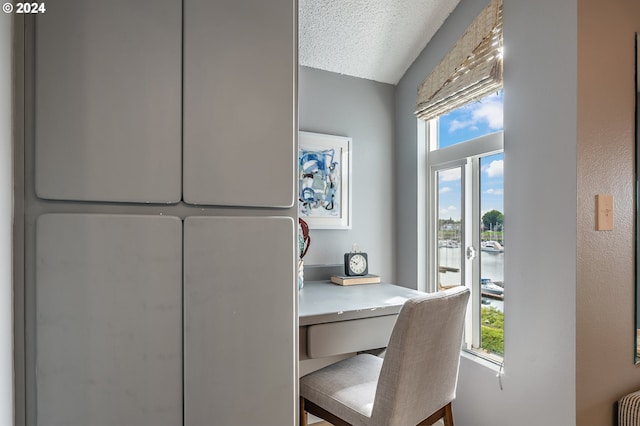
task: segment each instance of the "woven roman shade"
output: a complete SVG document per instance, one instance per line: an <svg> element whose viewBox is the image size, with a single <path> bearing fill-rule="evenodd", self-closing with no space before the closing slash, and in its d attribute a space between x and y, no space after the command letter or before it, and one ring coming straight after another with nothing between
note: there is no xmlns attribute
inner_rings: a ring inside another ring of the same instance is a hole
<svg viewBox="0 0 640 426"><path fill-rule="evenodd" d="M463 105L481 98L501 88L503 71L501 48L502 48L502 0L492 0L489 4L471 24L447 54L420 86L418 90L415 113L419 119L428 120L447 113Z"/></svg>

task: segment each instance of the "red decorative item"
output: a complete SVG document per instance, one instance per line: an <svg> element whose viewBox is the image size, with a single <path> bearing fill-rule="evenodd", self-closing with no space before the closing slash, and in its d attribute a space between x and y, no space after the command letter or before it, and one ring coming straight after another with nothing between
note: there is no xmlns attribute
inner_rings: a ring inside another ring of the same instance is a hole
<svg viewBox="0 0 640 426"><path fill-rule="evenodd" d="M303 219L299 218L299 223L301 231L301 235L299 240L300 242L300 259L302 259L306 254L309 248L311 239L309 233L309 227L307 223Z"/></svg>

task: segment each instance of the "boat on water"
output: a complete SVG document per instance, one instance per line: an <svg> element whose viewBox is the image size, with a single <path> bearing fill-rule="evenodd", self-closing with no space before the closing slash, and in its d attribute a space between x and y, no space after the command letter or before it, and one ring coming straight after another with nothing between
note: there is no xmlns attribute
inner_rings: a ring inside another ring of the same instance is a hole
<svg viewBox="0 0 640 426"><path fill-rule="evenodd" d="M504 248L499 242L495 241L483 241L485 242L481 242L481 251L489 252L493 252L500 253L504 252Z"/></svg>
<svg viewBox="0 0 640 426"><path fill-rule="evenodd" d="M488 278L481 278L481 292L488 295L503 296L504 294L504 288L499 286L495 284Z"/></svg>
<svg viewBox="0 0 640 426"><path fill-rule="evenodd" d="M458 242L453 240L440 240L438 244L438 247L443 248L441 247L448 248L457 248L460 246Z"/></svg>

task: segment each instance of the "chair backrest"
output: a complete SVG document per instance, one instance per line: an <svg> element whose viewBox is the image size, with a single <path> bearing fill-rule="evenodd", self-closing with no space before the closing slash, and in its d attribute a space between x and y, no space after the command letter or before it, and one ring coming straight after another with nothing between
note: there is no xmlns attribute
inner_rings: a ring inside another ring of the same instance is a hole
<svg viewBox="0 0 640 426"><path fill-rule="evenodd" d="M392 426L397 425L415 425L454 399L457 382L465 314L470 292L468 288L458 287L410 299L406 301L399 315L391 336L378 382L371 420L374 425Z"/></svg>

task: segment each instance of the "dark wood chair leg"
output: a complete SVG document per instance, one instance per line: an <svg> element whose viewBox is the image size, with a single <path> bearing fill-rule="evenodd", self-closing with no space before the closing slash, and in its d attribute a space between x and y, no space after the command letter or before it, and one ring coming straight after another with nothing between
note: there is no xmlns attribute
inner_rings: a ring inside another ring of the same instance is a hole
<svg viewBox="0 0 640 426"><path fill-rule="evenodd" d="M299 412L300 410L299 416L300 414L300 426L308 426L308 415L306 411L305 410L305 399L302 397L300 397Z"/></svg>
<svg viewBox="0 0 640 426"><path fill-rule="evenodd" d="M450 403L443 408L445 408L444 423L445 426L454 426L453 414L452 409L452 404Z"/></svg>
<svg viewBox="0 0 640 426"><path fill-rule="evenodd" d="M439 420L444 418L444 426L454 426L453 419L452 407L451 403L450 403L435 412L427 418L418 424L417 426L431 426Z"/></svg>
<svg viewBox="0 0 640 426"><path fill-rule="evenodd" d="M338 417L319 406L310 401L305 399L304 402L305 410L309 413L322 419L327 421L335 426L352 426L351 424Z"/></svg>

